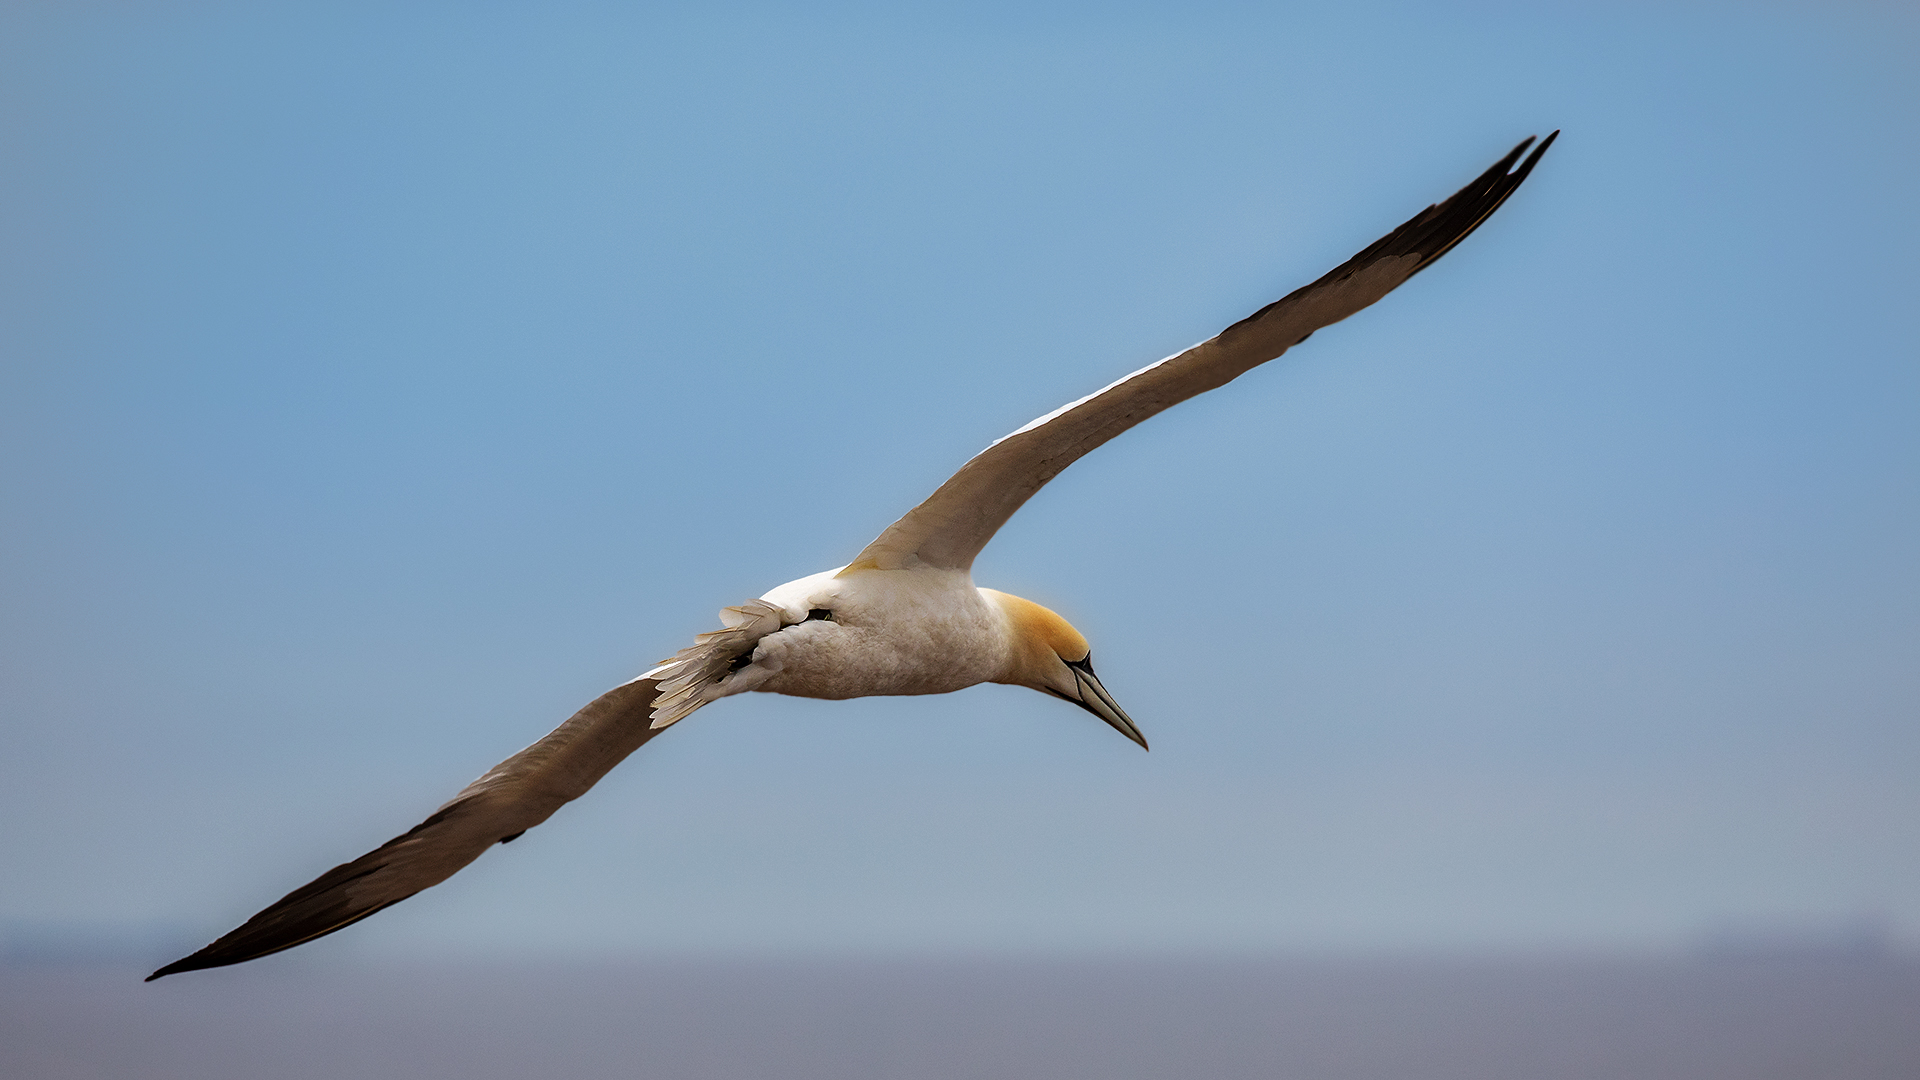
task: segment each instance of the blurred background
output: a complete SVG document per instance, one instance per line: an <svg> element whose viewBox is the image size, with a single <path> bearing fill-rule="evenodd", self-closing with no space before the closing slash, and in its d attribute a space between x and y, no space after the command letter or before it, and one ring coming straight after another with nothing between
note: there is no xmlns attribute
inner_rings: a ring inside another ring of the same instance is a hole
<svg viewBox="0 0 1920 1080"><path fill-rule="evenodd" d="M830 703L750 695L701 712L522 841L358 928L237 972L182 977L143 991L389 965L880 963L903 957L1193 961L1283 957L1904 956L1920 933L1920 364L1918 14L1907 4L1403 4L592 5L11 4L0 16L0 938L15 969L156 963L208 941L294 886L408 828L475 775L713 624L715 609L842 562L996 436L1224 326L1321 273L1474 176L1527 134L1566 132L1525 187L1474 237L1390 299L1227 388L1152 420L1075 466L1026 507L978 561L976 580L1053 606L1089 635L1104 679L1154 743L1146 755L1082 712L1022 689Z"/></svg>

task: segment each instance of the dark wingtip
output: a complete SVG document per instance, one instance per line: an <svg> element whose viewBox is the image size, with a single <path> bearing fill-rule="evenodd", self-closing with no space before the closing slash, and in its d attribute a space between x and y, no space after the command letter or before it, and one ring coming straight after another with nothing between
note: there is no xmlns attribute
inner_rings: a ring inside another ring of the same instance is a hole
<svg viewBox="0 0 1920 1080"><path fill-rule="evenodd" d="M236 930L198 951L157 970L143 981L147 982L176 973L235 965L274 954L331 934L365 919L408 897L404 896L380 903L315 929L300 931L296 937L263 937L257 934L263 923L269 924L294 901L304 898L315 885L327 882L341 871L352 869L354 864L346 864L255 916Z"/></svg>
<svg viewBox="0 0 1920 1080"><path fill-rule="evenodd" d="M1515 187L1523 180L1558 137L1561 129L1554 129L1533 151L1513 174L1512 181ZM1518 149L1523 151L1533 140L1530 136Z"/></svg>
<svg viewBox="0 0 1920 1080"><path fill-rule="evenodd" d="M1557 128L1535 147L1536 136L1528 136L1476 179L1444 201L1425 209L1321 278L1264 307L1222 332L1223 336L1262 319L1266 315L1315 290L1343 280L1384 258L1416 256L1418 260L1406 277L1416 275L1460 243L1494 213L1521 184L1561 132ZM1294 344L1307 339L1303 335Z"/></svg>
<svg viewBox="0 0 1920 1080"><path fill-rule="evenodd" d="M143 982L151 982L166 976L189 970L195 970L199 965L190 964L191 956L163 966L146 976Z"/></svg>
<svg viewBox="0 0 1920 1080"><path fill-rule="evenodd" d="M184 972L231 965L251 957L213 956L217 942L187 956L161 967L145 978L142 982L151 982L166 976Z"/></svg>
<svg viewBox="0 0 1920 1080"><path fill-rule="evenodd" d="M1452 234L1437 249L1425 252L1413 273L1418 273L1455 247L1487 220L1524 181L1561 132L1556 129L1534 147L1535 136L1528 136L1477 180L1443 203L1430 208L1378 244L1375 248L1388 249L1396 235L1424 223L1423 219L1442 226L1438 231L1443 235Z"/></svg>

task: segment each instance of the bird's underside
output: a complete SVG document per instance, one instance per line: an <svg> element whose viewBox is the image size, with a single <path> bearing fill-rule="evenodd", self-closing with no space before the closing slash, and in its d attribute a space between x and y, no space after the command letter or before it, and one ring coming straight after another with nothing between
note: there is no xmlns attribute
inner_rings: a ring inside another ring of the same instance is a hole
<svg viewBox="0 0 1920 1080"><path fill-rule="evenodd" d="M867 576L861 585L870 596L890 582L958 579L971 589L970 568L975 555L1024 502L1073 461L1139 422L1186 399L1221 385L1376 301L1450 250L1489 217L1525 179L1558 132L1521 161L1531 137L1451 198L1428 208L1320 279L1276 301L1203 343L1150 365L995 442L863 550L845 569L816 579ZM803 642L836 614L782 592L815 579L804 579L722 613L726 625L643 676L600 696L539 741L490 770L410 831L295 890L213 943L147 977L239 963L284 950L344 928L453 875L496 843L510 842L586 791L614 766L672 723L734 688L755 689L742 681L777 642ZM1140 736L1094 680L1088 658L1063 655L1082 688L1083 704L1138 741ZM1066 692L1028 683L1073 701Z"/></svg>

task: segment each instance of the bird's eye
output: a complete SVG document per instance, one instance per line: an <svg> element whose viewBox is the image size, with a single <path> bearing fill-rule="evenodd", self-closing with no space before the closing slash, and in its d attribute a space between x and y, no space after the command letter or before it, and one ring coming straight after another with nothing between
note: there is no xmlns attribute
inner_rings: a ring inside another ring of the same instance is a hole
<svg viewBox="0 0 1920 1080"><path fill-rule="evenodd" d="M833 613L830 609L816 608L810 610L805 621L824 621L831 622L835 621Z"/></svg>

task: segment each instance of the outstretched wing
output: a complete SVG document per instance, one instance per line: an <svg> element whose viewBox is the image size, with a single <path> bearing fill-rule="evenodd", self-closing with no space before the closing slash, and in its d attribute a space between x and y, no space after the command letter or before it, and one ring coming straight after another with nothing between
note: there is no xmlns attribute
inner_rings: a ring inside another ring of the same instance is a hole
<svg viewBox="0 0 1920 1080"><path fill-rule="evenodd" d="M613 767L659 732L650 725L650 711L658 689L655 681L644 676L602 695L539 741L487 772L413 829L352 862L338 866L286 896L208 946L151 974L148 981L179 972L236 964L293 947L341 929L444 880L479 857L493 844L509 842L588 790Z"/></svg>
<svg viewBox="0 0 1920 1080"><path fill-rule="evenodd" d="M1534 140L1530 137L1452 198L1430 207L1317 281L1265 307L1211 339L1133 373L1103 389L1043 417L991 445L862 551L847 570L900 568L917 564L966 570L993 535L1033 494L1077 459L1140 422L1184 400L1213 389L1278 356L1316 330L1340 321L1377 301L1466 238L1512 194L1558 135L1549 135L1517 169L1512 168Z"/></svg>

